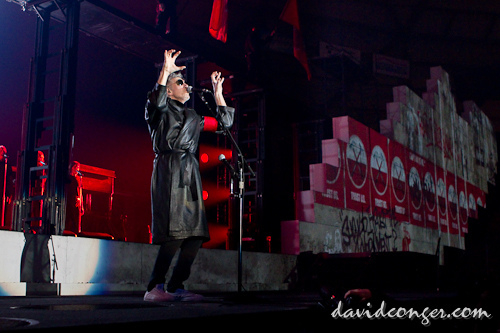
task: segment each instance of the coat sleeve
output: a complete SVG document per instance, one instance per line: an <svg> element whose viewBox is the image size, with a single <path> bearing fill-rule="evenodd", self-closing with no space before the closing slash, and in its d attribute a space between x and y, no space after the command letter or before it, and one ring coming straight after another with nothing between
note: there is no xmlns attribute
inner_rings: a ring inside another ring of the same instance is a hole
<svg viewBox="0 0 500 333"><path fill-rule="evenodd" d="M153 124L158 117L162 109L165 109L167 101L166 87L157 83L154 87L153 90L148 93L147 101L145 111L145 118L149 125Z"/></svg>
<svg viewBox="0 0 500 333"><path fill-rule="evenodd" d="M234 114L235 110L233 107L223 106L218 106L217 109L217 117L222 123L225 128L231 128L232 125L234 120ZM218 128L218 130L222 130L222 128Z"/></svg>
<svg viewBox="0 0 500 333"><path fill-rule="evenodd" d="M223 129L221 123L225 128L229 129L233 125L235 109L233 107L223 106L217 106L217 113L216 118L207 116L203 117L202 122L202 130L211 132L222 133Z"/></svg>

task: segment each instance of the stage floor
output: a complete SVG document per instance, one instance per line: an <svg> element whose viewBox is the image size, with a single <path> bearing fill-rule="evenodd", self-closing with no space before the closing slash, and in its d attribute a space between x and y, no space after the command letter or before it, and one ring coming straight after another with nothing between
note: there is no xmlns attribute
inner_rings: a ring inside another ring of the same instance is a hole
<svg viewBox="0 0 500 333"><path fill-rule="evenodd" d="M371 320L363 319L334 319L331 315L332 309L323 307L319 294L312 292L275 291L277 292L205 293L205 301L198 303L156 303L144 302L141 294L135 293L126 295L92 296L4 297L0 298L0 331L16 331L27 330L37 332L67 332L99 330L120 330L141 331L181 329L185 332L198 332L202 330L217 332L268 332L319 333L336 331L351 332L371 331L380 329L384 332L442 332L446 331L461 332L473 332L476 324L491 326L497 323L492 321L464 320L433 320L429 327L424 327L419 320L402 319L404 320L388 319ZM424 306L438 308L445 304L461 305L455 294L427 294L412 292L399 295L401 301L398 305L407 308Z"/></svg>
<svg viewBox="0 0 500 333"><path fill-rule="evenodd" d="M150 329L160 327L170 328L189 327L184 332L191 332L196 328L219 332L268 331L277 324L282 328L293 325L291 319L300 317L303 312L307 312L319 302L318 296L312 293L264 292L256 293L252 292L214 294L204 293L205 301L197 303L180 302L162 303L144 302L141 294L102 296L73 296L25 297L0 297L0 331L11 330L56 331L69 330L74 333L75 329L89 332L93 329Z"/></svg>

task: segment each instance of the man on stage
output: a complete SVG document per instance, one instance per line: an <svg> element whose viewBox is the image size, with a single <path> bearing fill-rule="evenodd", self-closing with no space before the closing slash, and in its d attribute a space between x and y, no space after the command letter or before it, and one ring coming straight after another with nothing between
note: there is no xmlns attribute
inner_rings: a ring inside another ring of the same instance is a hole
<svg viewBox="0 0 500 333"><path fill-rule="evenodd" d="M189 278L191 266L203 242L209 240L209 235L202 194L202 185L196 153L201 131L216 131L219 124L215 118L199 116L193 109L188 108L184 105L190 98L189 87L179 72L186 67L174 64L181 51L169 50L164 52L164 63L155 87L148 95L145 115L155 154L151 183L152 227L152 243L160 245L159 251L144 298L145 301L200 301L203 296L184 290L183 282ZM234 109L227 106L222 93L224 79L219 72L213 72L211 78L215 101L217 105L217 117L227 129L233 124ZM173 269L171 278L165 288L165 278L172 260L178 249L180 249L178 259Z"/></svg>

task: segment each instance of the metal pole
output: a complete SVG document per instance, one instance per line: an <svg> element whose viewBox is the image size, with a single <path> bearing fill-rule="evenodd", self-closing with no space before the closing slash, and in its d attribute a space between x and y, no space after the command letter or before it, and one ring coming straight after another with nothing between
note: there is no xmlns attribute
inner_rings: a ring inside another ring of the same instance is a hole
<svg viewBox="0 0 500 333"><path fill-rule="evenodd" d="M243 163L240 163L239 174L239 197L240 201L239 214L239 241L238 264L238 292L242 292L242 245L243 223L243 218L244 196L244 180Z"/></svg>
<svg viewBox="0 0 500 333"><path fill-rule="evenodd" d="M6 194L7 174L7 162L8 158L7 155L4 155L4 179L3 184L2 203L2 207L1 226L4 227L5 225L5 212L6 198Z"/></svg>

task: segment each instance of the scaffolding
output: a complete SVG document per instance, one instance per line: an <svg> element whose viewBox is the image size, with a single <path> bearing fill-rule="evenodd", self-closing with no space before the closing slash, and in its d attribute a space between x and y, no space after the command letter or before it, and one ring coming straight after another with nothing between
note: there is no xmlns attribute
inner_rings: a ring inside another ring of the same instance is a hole
<svg viewBox="0 0 500 333"><path fill-rule="evenodd" d="M64 229L64 210L65 204L64 189L71 155L72 139L74 124L74 111L80 6L78 1L68 1L63 8L59 2L37 1L31 5L38 15L34 58L32 59L29 97L24 113L22 150L18 157L18 165L13 229L45 234L61 234ZM64 11L65 25L52 25L51 14L54 10ZM64 28L62 42L52 36L59 34L52 30ZM30 1L24 1L23 9Z"/></svg>
<svg viewBox="0 0 500 333"><path fill-rule="evenodd" d="M37 18L35 53L31 65L31 73L28 100L24 112L21 149L17 160L16 191L12 230L48 234L62 234L64 230L65 212L65 187L72 158L74 123L74 117L78 46L80 31L153 63L158 63L164 55L159 50L174 48L178 50L183 49L160 37L153 29L100 1L58 0L49 1L35 0L7 0L19 4L24 11L36 12ZM182 53L187 57L186 62L193 66L187 71L190 79L194 77L193 69L195 56L188 51ZM104 28L101 22L107 22Z"/></svg>
<svg viewBox="0 0 500 333"><path fill-rule="evenodd" d="M265 139L265 93L260 89L255 89L232 94L230 96L232 103L236 110L234 124L232 130L232 134L248 164L254 172L254 176L249 172L245 172L244 176L245 184L245 188L243 202L243 232L242 236L245 249L250 250L262 250L262 244L263 203L264 183ZM232 234L238 234L235 223L230 223L229 227L230 239ZM233 157L237 157L239 153L235 148L233 151ZM230 213L232 221L239 221L234 215ZM236 204L233 197L232 207Z"/></svg>

